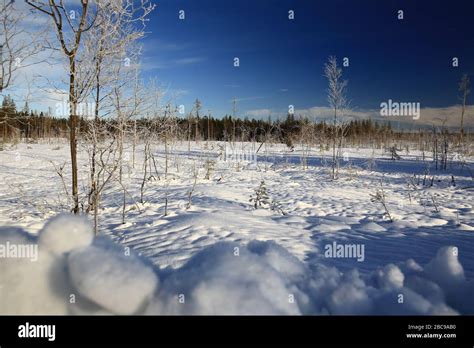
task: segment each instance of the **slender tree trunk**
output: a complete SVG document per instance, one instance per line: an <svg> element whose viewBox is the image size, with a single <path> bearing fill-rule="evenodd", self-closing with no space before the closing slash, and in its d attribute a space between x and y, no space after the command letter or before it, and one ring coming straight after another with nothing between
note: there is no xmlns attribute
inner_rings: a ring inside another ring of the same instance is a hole
<svg viewBox="0 0 474 348"><path fill-rule="evenodd" d="M94 193L94 230L95 236L98 236L99 232L99 226L98 209L100 198L100 196L96 189L96 191Z"/></svg>
<svg viewBox="0 0 474 348"><path fill-rule="evenodd" d="M169 159L169 155L168 140L168 136L166 133L165 138L165 181L167 178L168 173L168 169L169 163L168 165Z"/></svg>
<svg viewBox="0 0 474 348"><path fill-rule="evenodd" d="M137 135L137 122L138 121L134 120L134 132L133 141L132 158L132 168L135 168L135 153L136 149Z"/></svg>
<svg viewBox="0 0 474 348"><path fill-rule="evenodd" d="M196 119L195 130L195 140L196 144L200 139L199 130L199 114Z"/></svg>
<svg viewBox="0 0 474 348"><path fill-rule="evenodd" d="M119 138L119 157L120 161L119 172L119 179L120 183L122 183L123 169L123 152L124 132L124 122L122 118L123 117L120 117L120 121Z"/></svg>
<svg viewBox="0 0 474 348"><path fill-rule="evenodd" d="M190 148L191 136L191 125L190 121L191 122L189 118L188 119L188 133L187 131L188 139L188 152L190 152Z"/></svg>
<svg viewBox="0 0 474 348"><path fill-rule="evenodd" d="M97 73L96 80L96 94L94 115L94 119L92 127L92 133L93 139L91 159L91 184L90 203L94 211L95 219L97 221L97 210L95 206L98 202L97 197L97 191L96 168L96 156L97 148L98 136L97 132L99 124L99 117L100 95L100 61L98 60L96 64ZM97 225L96 221L94 225Z"/></svg>
<svg viewBox="0 0 474 348"><path fill-rule="evenodd" d="M78 186L77 156L77 141L76 137L77 117L76 113L77 111L77 104L75 86L75 77L76 69L74 57L70 57L70 72L69 91L70 113L70 147L71 159L72 181L72 187L73 209L74 215L79 213Z"/></svg>
<svg viewBox="0 0 474 348"><path fill-rule="evenodd" d="M233 117L232 121L233 125L233 129L232 142L235 147L236 130L235 124L235 120Z"/></svg>
<svg viewBox="0 0 474 348"><path fill-rule="evenodd" d="M207 142L209 142L210 138L210 116L209 114L207 121Z"/></svg>
<svg viewBox="0 0 474 348"><path fill-rule="evenodd" d="M336 130L337 124L337 108L334 109L334 113L333 138L333 156L332 175L332 179L335 179L335 175L336 159L336 146L337 128Z"/></svg>
<svg viewBox="0 0 474 348"><path fill-rule="evenodd" d="M460 130L461 144L463 139L464 133L464 118L466 102L467 93L465 92L464 91L463 100L462 110L461 117L461 128Z"/></svg>

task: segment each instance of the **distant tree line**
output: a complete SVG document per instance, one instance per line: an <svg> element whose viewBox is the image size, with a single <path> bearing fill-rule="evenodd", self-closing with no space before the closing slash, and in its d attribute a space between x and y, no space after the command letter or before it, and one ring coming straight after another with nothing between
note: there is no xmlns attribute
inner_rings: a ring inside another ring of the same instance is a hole
<svg viewBox="0 0 474 348"><path fill-rule="evenodd" d="M286 143L290 147L303 141L308 142L308 133L311 138L311 143L325 143L331 134L333 125L329 122L323 121L311 122L308 118L292 115L288 115L284 120L237 118L227 115L222 118L216 118L206 115L202 115L198 118L192 115L185 117L177 117L176 113L166 116L144 117L129 121L130 128L155 130L160 132L156 125L174 123L176 127L175 136L177 140L252 141L264 141L270 139L274 142ZM12 98L8 95L3 99L0 111L0 135L2 143L23 141L32 142L38 139L57 138L67 138L69 133L69 123L66 117L53 116L51 110L47 112L31 110L27 102L19 109ZM407 140L421 143L430 140L433 136L433 132L442 134L453 138L457 133L449 133L447 129L441 130L419 129L415 131L406 131L394 130L390 122L380 122L370 119L349 120L344 126L344 140L347 145L364 145L377 143L379 147L391 142L401 142ZM77 132L79 137L86 135L89 131L92 122L100 122L113 133L115 120L110 120L78 117Z"/></svg>
<svg viewBox="0 0 474 348"><path fill-rule="evenodd" d="M306 118L289 115L284 120L237 118L227 115L222 118L216 118L204 115L198 118L194 117L180 117L172 116L182 131L178 134L184 134L192 140L216 140L220 141L229 140L247 141L258 140L270 135L278 141L285 143L289 143L298 137L303 127L311 122ZM67 137L69 126L66 118L53 116L51 111L47 112L31 110L27 102L22 108L18 109L13 99L8 95L3 98L0 110L0 136L4 142L26 139L31 140L42 138ZM351 120L347 125L346 136L350 138L364 137L370 135L391 135L393 131L390 123L380 123L367 118L362 120ZM323 121L313 123L314 131L322 135L331 133L331 125ZM84 117L79 117L78 126L78 135L85 134L91 121ZM151 121L147 118L140 118L135 121L141 130L149 124L158 123L156 118ZM113 121L108 120L102 122L113 125Z"/></svg>

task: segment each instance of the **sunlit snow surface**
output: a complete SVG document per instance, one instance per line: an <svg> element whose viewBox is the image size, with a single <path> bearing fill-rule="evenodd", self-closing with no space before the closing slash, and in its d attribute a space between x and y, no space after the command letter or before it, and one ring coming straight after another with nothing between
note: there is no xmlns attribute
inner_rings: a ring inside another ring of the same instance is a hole
<svg viewBox="0 0 474 348"><path fill-rule="evenodd" d="M161 145L155 148L161 177L147 181L144 204L138 203L142 174L143 148L137 149L135 169L130 162L124 169L124 181L132 197L128 199L125 225L121 220L122 193L116 184L105 192L100 221L100 238L92 242L92 228L82 221L64 217L43 227L50 218L67 209L67 203L60 179L50 161L61 164L68 161L68 145L63 143L21 145L0 152L0 225L0 243L39 243L39 261L0 258L0 313L224 314L474 314L473 294L474 260L473 181L469 168L454 161L449 163L447 171L435 171L429 157L424 162L419 152L401 153L403 160L393 162L382 150L346 149L348 161L341 160L339 180L329 180L329 153L311 152L307 171L302 169L298 147L290 153L284 145L275 145L261 150L257 163L237 163L220 160L217 144L211 143L207 151L203 141L187 153L187 143L175 145L168 176L164 176L164 156ZM327 258L324 247L332 243L364 245L364 262L359 262L354 258ZM249 198L262 179L265 183L270 197L279 203L285 214L266 209L253 210ZM370 201L370 196L380 185L381 178L394 223L384 219L382 205ZM186 210L194 165L200 169L191 207ZM205 179L204 162L207 154L217 159L210 180ZM80 182L86 186L88 178L87 156L81 151ZM421 180L416 190L406 185L415 173ZM168 216L164 216L165 188L168 187ZM368 169L371 156L375 158L375 167ZM422 182L427 167L429 172L424 186ZM432 187L428 182L435 176ZM65 178L69 178L67 165Z"/></svg>

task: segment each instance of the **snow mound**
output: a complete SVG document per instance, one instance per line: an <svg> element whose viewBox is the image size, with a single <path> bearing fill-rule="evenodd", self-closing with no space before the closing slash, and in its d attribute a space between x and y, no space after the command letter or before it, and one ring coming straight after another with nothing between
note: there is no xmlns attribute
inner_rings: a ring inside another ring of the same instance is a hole
<svg viewBox="0 0 474 348"><path fill-rule="evenodd" d="M67 314L68 296L71 290L65 269L64 259L56 257L45 248L38 245L36 238L19 229L0 229L0 248L7 250L23 250L22 257L13 256L0 258L0 314L18 315Z"/></svg>
<svg viewBox="0 0 474 348"><path fill-rule="evenodd" d="M359 229L368 232L383 232L387 229L374 222L370 222L360 226Z"/></svg>
<svg viewBox="0 0 474 348"><path fill-rule="evenodd" d="M81 295L113 313L126 315L138 312L152 296L158 284L158 279L152 269L147 266L138 258L123 248L119 249L113 246L107 247L106 242L101 245L94 245L73 251L68 257L69 276L73 285Z"/></svg>
<svg viewBox="0 0 474 348"><path fill-rule="evenodd" d="M76 248L89 245L92 243L94 236L91 226L85 218L63 214L61 214L48 222L39 234L39 244L50 250L53 253L59 255L66 253Z"/></svg>
<svg viewBox="0 0 474 348"><path fill-rule="evenodd" d="M403 288L404 282L405 277L400 268L393 264L388 264L382 269L376 272L378 283L381 288L388 289L399 289Z"/></svg>
<svg viewBox="0 0 474 348"><path fill-rule="evenodd" d="M463 268L458 259L458 248L453 246L439 248L435 258L425 267L425 272L436 282L445 288L451 288L457 286L465 281L464 272Z"/></svg>
<svg viewBox="0 0 474 348"><path fill-rule="evenodd" d="M302 274L302 265L296 263L294 257L274 244L267 245L261 242L245 247L232 243L218 243L203 250L190 259L187 263L164 280L160 292L148 309L147 314L239 314L243 315L264 314L300 314L296 301L291 300L295 298L294 291L286 280Z"/></svg>
<svg viewBox="0 0 474 348"><path fill-rule="evenodd" d="M47 224L37 238L20 229L0 228L0 282L0 314L246 314L269 314L292 315L302 314L413 315L437 315L474 314L474 282L466 279L463 267L458 258L458 249L453 246L441 247L430 262L424 266L411 259L403 263L383 265L369 275L361 275L357 269L345 272L322 264L306 265L285 249L271 241L252 241L245 245L223 242L201 249L179 269L161 269L146 259L136 256L128 249L104 238L92 239L92 229L84 219L62 215ZM38 247L37 257L26 258L4 257L6 245Z"/></svg>

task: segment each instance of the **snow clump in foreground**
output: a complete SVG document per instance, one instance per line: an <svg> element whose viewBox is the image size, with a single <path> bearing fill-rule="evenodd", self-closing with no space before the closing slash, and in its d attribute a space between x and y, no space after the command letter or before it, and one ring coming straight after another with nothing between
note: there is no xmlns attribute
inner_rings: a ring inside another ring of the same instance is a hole
<svg viewBox="0 0 474 348"><path fill-rule="evenodd" d="M208 247L195 254L183 267L176 269L162 269L124 247L104 238L94 238L92 229L86 219L62 214L46 224L37 237L15 228L0 228L0 295L0 314L276 314L283 315L316 314L448 315L453 314L474 314L474 282L465 278L463 267L459 261L457 247L447 245L439 250L430 263L422 267L412 259L400 264L380 265L378 270L367 276L361 276L357 269L343 273L336 268L319 264L307 266L282 247L271 241L253 241L244 246L234 243L219 243ZM24 252L21 258L14 256L14 250Z"/></svg>

